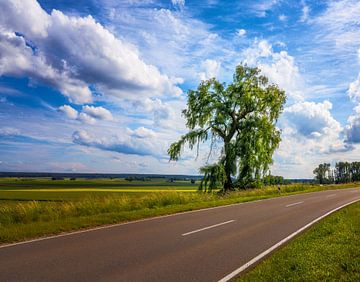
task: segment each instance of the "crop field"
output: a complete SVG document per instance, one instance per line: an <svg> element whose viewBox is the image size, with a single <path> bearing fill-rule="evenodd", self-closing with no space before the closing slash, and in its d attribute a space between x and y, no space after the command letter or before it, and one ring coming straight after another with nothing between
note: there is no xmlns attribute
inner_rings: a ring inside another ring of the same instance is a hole
<svg viewBox="0 0 360 282"><path fill-rule="evenodd" d="M56 180L49 178L0 178L0 200L16 200L20 201L29 200L75 200L90 196L105 196L110 195L114 196L128 194L126 195L156 192L196 192L198 183L191 183L190 180L186 181L180 180L173 182L169 182L164 178L155 178L147 181L137 180L129 181L121 178L111 179L80 179L72 180L68 179Z"/></svg>

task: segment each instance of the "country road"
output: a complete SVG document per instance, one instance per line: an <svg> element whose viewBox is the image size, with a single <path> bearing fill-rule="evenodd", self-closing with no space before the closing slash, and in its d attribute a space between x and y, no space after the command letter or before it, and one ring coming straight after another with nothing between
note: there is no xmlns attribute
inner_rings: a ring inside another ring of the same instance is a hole
<svg viewBox="0 0 360 282"><path fill-rule="evenodd" d="M360 199L360 188L323 191L214 208L139 221L102 228L23 243L4 246L0 246L0 281L213 281L226 280L242 266L290 235L325 214L341 206Z"/></svg>

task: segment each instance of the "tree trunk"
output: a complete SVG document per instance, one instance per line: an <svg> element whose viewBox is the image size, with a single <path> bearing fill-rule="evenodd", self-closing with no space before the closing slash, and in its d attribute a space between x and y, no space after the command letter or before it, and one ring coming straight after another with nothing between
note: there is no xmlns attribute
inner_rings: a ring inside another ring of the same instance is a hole
<svg viewBox="0 0 360 282"><path fill-rule="evenodd" d="M227 179L224 184L224 187L223 188L224 192L228 192L229 191L234 190L234 189L230 173L228 173L230 174L226 173L227 175Z"/></svg>
<svg viewBox="0 0 360 282"><path fill-rule="evenodd" d="M229 191L234 190L234 189L231 177L231 166L232 166L230 158L229 160L230 149L231 151L230 144L226 142L225 145L225 160L224 169L225 167L226 180L223 188L224 192L228 192Z"/></svg>

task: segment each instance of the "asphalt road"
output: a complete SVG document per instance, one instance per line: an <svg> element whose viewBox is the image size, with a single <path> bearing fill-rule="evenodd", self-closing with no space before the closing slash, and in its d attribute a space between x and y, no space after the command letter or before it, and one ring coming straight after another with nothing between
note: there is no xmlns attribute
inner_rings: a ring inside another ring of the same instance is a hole
<svg viewBox="0 0 360 282"><path fill-rule="evenodd" d="M355 200L360 200L360 188L318 192L221 207L151 219L94 230L9 246L0 246L0 281L218 281L291 234L317 218L338 207Z"/></svg>

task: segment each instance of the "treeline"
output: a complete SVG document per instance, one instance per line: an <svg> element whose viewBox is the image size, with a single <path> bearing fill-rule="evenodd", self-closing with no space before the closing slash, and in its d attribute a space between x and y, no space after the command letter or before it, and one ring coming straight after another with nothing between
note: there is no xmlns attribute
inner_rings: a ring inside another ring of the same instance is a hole
<svg viewBox="0 0 360 282"><path fill-rule="evenodd" d="M351 182L360 181L360 162L339 162L335 164L335 168L331 168L330 163L325 163L321 164L316 168L315 168L313 172L315 175L315 179L318 183L323 184L342 183L346 183Z"/></svg>

